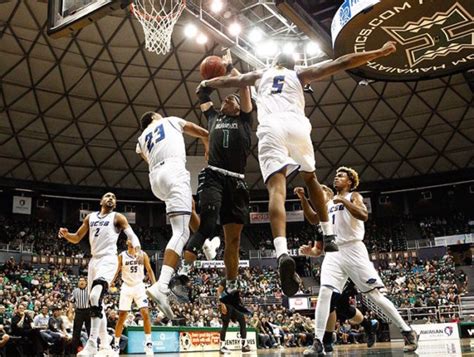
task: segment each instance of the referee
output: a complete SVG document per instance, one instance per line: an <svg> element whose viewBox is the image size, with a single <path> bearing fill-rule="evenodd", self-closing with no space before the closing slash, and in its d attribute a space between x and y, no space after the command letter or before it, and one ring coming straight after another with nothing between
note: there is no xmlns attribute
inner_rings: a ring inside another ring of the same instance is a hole
<svg viewBox="0 0 474 357"><path fill-rule="evenodd" d="M72 295L72 301L75 307L75 314L73 328L73 335L71 344L74 352L76 352L78 348L81 341L81 337L82 327L85 322L88 337L89 336L91 327L90 313L89 304L89 296L87 286L87 282L84 277L80 277L78 283L78 287L73 290Z"/></svg>

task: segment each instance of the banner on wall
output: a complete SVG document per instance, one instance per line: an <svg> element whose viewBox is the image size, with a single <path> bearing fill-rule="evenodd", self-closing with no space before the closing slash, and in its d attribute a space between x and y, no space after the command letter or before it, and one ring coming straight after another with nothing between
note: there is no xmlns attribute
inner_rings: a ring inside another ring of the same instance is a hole
<svg viewBox="0 0 474 357"><path fill-rule="evenodd" d="M418 325L414 324L412 327L419 335L419 341L449 340L456 340L460 339L458 327L456 323L439 323L437 324L430 324Z"/></svg>
<svg viewBox="0 0 474 357"><path fill-rule="evenodd" d="M179 331L152 331L153 352L157 353L170 352L179 352ZM127 333L128 340L127 349L127 353L143 353L145 344L145 338L143 330L139 331L132 330Z"/></svg>
<svg viewBox="0 0 474 357"><path fill-rule="evenodd" d="M193 264L196 268L209 269L215 269L213 268L220 269L224 269L225 267L224 261L223 260L205 261L204 261L200 260L202 261L197 261ZM250 267L249 260L240 260L239 263L239 267L243 268Z"/></svg>
<svg viewBox="0 0 474 357"><path fill-rule="evenodd" d="M22 214L31 215L32 199L31 197L15 196L13 196L13 200L12 213Z"/></svg>
<svg viewBox="0 0 474 357"><path fill-rule="evenodd" d="M219 350L220 346L220 333L217 331L206 331L192 331L180 332L180 352L193 352L198 351L202 352L204 351Z"/></svg>
<svg viewBox="0 0 474 357"><path fill-rule="evenodd" d="M241 343L241 337L240 332L236 331L227 331L226 336L225 346L230 350L240 350L242 346ZM254 331L248 331L247 333L247 337L246 339L248 344L252 351L256 351L257 349L257 343L256 332Z"/></svg>
<svg viewBox="0 0 474 357"><path fill-rule="evenodd" d="M255 224L270 223L269 214L268 212L251 212L250 215L250 223ZM286 214L286 221L289 222L300 222L304 221L304 215L303 210L298 210L296 211L287 211Z"/></svg>
<svg viewBox="0 0 474 357"><path fill-rule="evenodd" d="M119 212L125 216L130 224L135 224L136 222L136 213L134 212ZM79 221L82 222L87 216L89 214L95 211L85 210L80 210L79 213Z"/></svg>

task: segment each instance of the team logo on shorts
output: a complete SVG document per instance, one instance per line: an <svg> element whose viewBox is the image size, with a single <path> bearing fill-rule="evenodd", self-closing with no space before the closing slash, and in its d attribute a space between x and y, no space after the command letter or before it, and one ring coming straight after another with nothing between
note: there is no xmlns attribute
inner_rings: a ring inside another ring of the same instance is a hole
<svg viewBox="0 0 474 357"><path fill-rule="evenodd" d="M378 280L374 278L371 278L367 280L366 283L371 285L372 284L373 284Z"/></svg>

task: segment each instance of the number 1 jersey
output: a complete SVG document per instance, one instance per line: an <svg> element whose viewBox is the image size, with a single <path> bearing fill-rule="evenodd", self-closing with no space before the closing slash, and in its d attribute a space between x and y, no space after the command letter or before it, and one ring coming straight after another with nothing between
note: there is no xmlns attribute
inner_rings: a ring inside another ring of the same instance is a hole
<svg viewBox="0 0 474 357"><path fill-rule="evenodd" d="M185 144L183 136L183 128L187 121L177 117L165 117L158 121L153 121L143 132L138 139L136 150L138 154L143 154L148 161L150 171L158 164L163 161L172 158L182 159L184 163L186 160Z"/></svg>
<svg viewBox="0 0 474 357"><path fill-rule="evenodd" d="M305 116L304 110L305 106L303 87L299 79L296 71L287 69L283 67L271 67L264 72L261 78L257 83L257 100L258 120L260 124L264 120L271 119L271 115L291 112L301 116Z"/></svg>

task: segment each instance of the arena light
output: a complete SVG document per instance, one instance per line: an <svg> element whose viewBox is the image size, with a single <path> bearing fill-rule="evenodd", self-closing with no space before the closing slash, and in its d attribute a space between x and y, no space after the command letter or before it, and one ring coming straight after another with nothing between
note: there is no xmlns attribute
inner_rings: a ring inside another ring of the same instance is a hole
<svg viewBox="0 0 474 357"><path fill-rule="evenodd" d="M316 42L312 41L306 44L306 54L312 56L322 52L320 47Z"/></svg>
<svg viewBox="0 0 474 357"><path fill-rule="evenodd" d="M293 58L295 61L299 61L300 59L300 54L295 52L294 54L293 52Z"/></svg>
<svg viewBox="0 0 474 357"><path fill-rule="evenodd" d="M249 39L252 43L256 43L260 42L263 38L263 31L258 28L253 28L249 34Z"/></svg>
<svg viewBox="0 0 474 357"><path fill-rule="evenodd" d="M241 25L239 23L235 22L234 22L229 26L228 30L230 35L235 37L239 35L241 31Z"/></svg>
<svg viewBox="0 0 474 357"><path fill-rule="evenodd" d="M267 58L272 57L276 54L278 50L278 46L277 45L274 41L270 40L264 42L258 47L257 51L257 55L261 57L265 57Z"/></svg>
<svg viewBox="0 0 474 357"><path fill-rule="evenodd" d="M203 45L207 43L208 39L208 38L205 34L201 33L197 36L196 41L197 43L201 45Z"/></svg>
<svg viewBox="0 0 474 357"><path fill-rule="evenodd" d="M185 26L184 31L185 36L189 38L193 38L197 35L198 31L198 30L195 24L190 23Z"/></svg>
<svg viewBox="0 0 474 357"><path fill-rule="evenodd" d="M290 54L294 53L295 49L295 44L290 42L288 42L284 44L283 48L283 52L286 54Z"/></svg>
<svg viewBox="0 0 474 357"><path fill-rule="evenodd" d="M215 13L219 13L223 8L223 4L221 0L213 0L210 7L211 11Z"/></svg>

